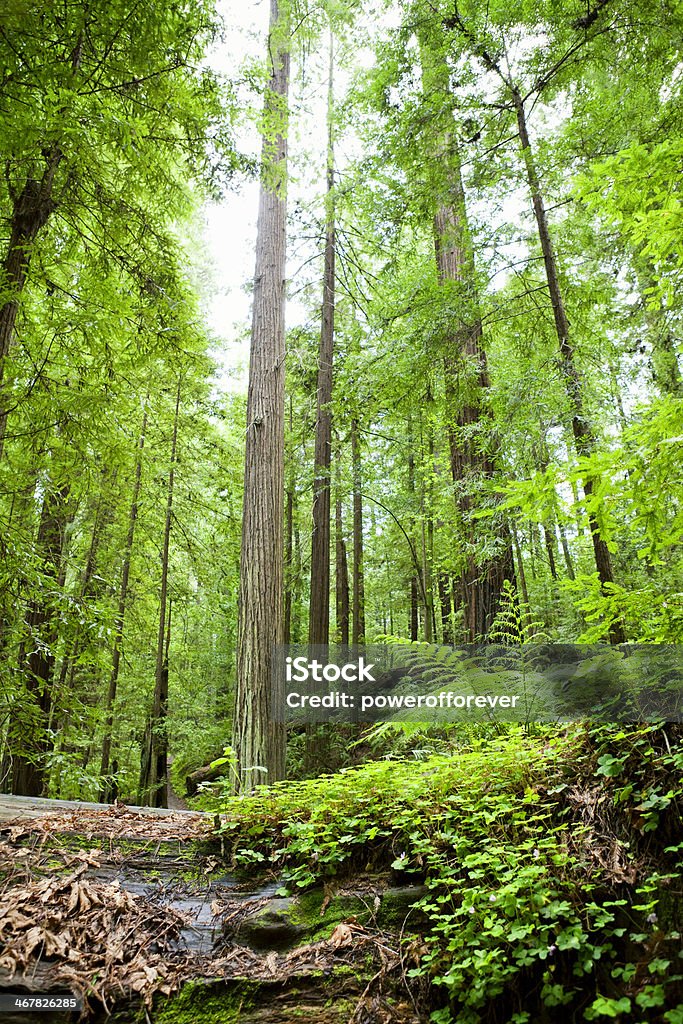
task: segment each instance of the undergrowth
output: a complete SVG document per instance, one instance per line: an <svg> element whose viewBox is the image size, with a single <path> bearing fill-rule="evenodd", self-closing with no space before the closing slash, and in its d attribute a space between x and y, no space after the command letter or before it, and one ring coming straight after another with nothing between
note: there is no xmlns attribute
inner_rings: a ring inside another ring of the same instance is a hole
<svg viewBox="0 0 683 1024"><path fill-rule="evenodd" d="M683 907L683 835L681 827L683 749L674 727L595 728L575 726L561 731L548 729L533 737L515 730L452 755L440 754L421 761L377 761L316 779L261 788L251 797L221 799L222 833L237 867L277 870L290 889L305 889L325 879L365 870L389 869L400 876L425 881L429 893L419 904L429 919L420 965L408 974L429 981L434 1024L461 1024L615 1020L637 1024L683 1024L680 918Z"/></svg>

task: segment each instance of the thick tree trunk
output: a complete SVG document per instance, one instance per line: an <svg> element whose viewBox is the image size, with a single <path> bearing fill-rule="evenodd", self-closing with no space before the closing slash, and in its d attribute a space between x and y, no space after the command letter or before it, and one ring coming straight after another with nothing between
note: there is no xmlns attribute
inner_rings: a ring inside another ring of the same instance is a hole
<svg viewBox="0 0 683 1024"><path fill-rule="evenodd" d="M574 349L570 337L570 325L567 317L560 285L557 264L548 225L544 199L529 139L523 98L516 87L510 87L515 108L520 141L542 253L560 352L560 364L570 408L572 430L575 449L579 458L590 455L596 448L595 436L585 414L584 405L583 381L576 364ZM596 565L603 592L607 592L614 579L610 552L606 541L601 535L594 513L588 511L588 515ZM617 620L611 625L609 635L612 643L624 643L625 639L623 624ZM598 479L587 475L583 482L585 497L589 502Z"/></svg>
<svg viewBox="0 0 683 1024"><path fill-rule="evenodd" d="M493 454L482 450L480 443L467 440L471 427L485 420L486 395L490 385L480 319L476 316L470 326L457 332L452 339L452 353L444 361L448 410L448 435L451 473L455 489L464 549L460 586L466 642L476 642L488 634L499 608L502 589L506 578L514 582L514 568L508 530L502 527L496 541L500 552L494 557L479 557L476 553L477 546L476 525L472 518L483 481L494 476L496 469ZM442 207L438 210L434 224L437 265L441 283L448 281L462 282L471 289L474 271L467 253L467 228L459 166L451 172L457 177L456 193L462 202L461 209ZM472 371L475 366L474 379L462 386L462 378Z"/></svg>
<svg viewBox="0 0 683 1024"><path fill-rule="evenodd" d="M309 620L309 644L314 645L326 645L329 639L331 512L330 488L331 446L331 409L333 377L335 295L335 245L333 102L333 67L334 61L333 38L330 33L328 103L327 195L322 317L318 363L317 396L317 415L315 436L313 508Z"/></svg>
<svg viewBox="0 0 683 1024"><path fill-rule="evenodd" d="M2 266L0 288L7 296L0 310L0 459L3 453L9 407L3 386L5 363L13 341L21 296L27 280L34 244L40 232L46 224L55 207L53 196L54 178L63 153L55 146L46 156L46 163L41 179L28 178L20 194L14 198L11 220L9 245Z"/></svg>
<svg viewBox="0 0 683 1024"><path fill-rule="evenodd" d="M68 482L53 488L48 484L43 502L36 546L41 554L45 593L30 600L26 616L29 653L23 656L21 665L25 681L25 691L20 714L10 724L10 749L12 753L12 794L36 797L41 796L46 779L45 757L50 748L47 730L52 700L52 682L55 659L54 650L57 638L57 611L54 606L55 592L60 590L65 530L68 520L67 504L70 488Z"/></svg>
<svg viewBox="0 0 683 1024"><path fill-rule="evenodd" d="M352 642L354 646L365 642L365 608L363 554L363 519L361 461L358 422L354 417L351 424L352 470L353 482L353 603L352 626Z"/></svg>
<svg viewBox="0 0 683 1024"><path fill-rule="evenodd" d="M283 542L284 380L285 340L284 319L286 232L287 119L290 57L287 19L279 15L278 0L271 0L268 51L272 64L265 97L264 122L269 130L263 137L260 200L257 233L247 417L244 500L241 549L236 684L232 745L236 760L235 788L250 790L258 782L273 782L285 777L286 736L283 724L273 722L271 680L273 648L283 640Z"/></svg>
<svg viewBox="0 0 683 1024"><path fill-rule="evenodd" d="M178 426L182 384L181 377L177 387L167 491L167 497L163 539L159 623L157 642L154 697L143 744L140 783L140 802L144 805L166 807L168 782L167 774L168 746L166 724L168 705L168 650L170 642L170 608L167 614L170 542L173 508L174 480L177 455Z"/></svg>
<svg viewBox="0 0 683 1024"><path fill-rule="evenodd" d="M112 661L106 700L106 714L100 764L100 787L99 800L104 803L114 800L114 782L109 777L114 718L113 713L116 698L124 629L132 555L138 512L142 473L142 462L147 424L147 411L144 412L139 440L133 487L133 494L130 508L118 600L117 614L114 626L114 640L112 654Z"/></svg>
<svg viewBox="0 0 683 1024"><path fill-rule="evenodd" d="M464 564L461 575L461 604L464 614L465 639L469 642L483 639L488 633L498 610L502 588L506 579L514 580L514 567L508 530L503 525L494 539L498 552L494 557L477 555L481 542L476 533L482 529L472 521L483 482L495 474L495 445L491 436L483 447L479 431L477 442L472 442L472 426L484 423L487 417L487 394L490 385L485 351L482 344L482 327L478 307L474 261L467 217L459 156L452 132L444 125L437 148L439 182L433 226L438 277L441 286L459 286L459 318L463 326L453 332L444 364L447 407L447 428L451 468L461 528ZM430 104L449 104L450 90L447 65L440 55L432 52L429 40L422 38L421 43L423 89Z"/></svg>

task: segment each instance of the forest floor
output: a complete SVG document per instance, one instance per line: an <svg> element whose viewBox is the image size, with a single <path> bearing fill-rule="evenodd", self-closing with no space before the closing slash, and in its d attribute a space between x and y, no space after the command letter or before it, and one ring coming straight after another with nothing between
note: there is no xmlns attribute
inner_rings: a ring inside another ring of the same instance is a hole
<svg viewBox="0 0 683 1024"><path fill-rule="evenodd" d="M379 927L359 910L378 908L387 879L358 880L354 890L332 900L330 892L309 895L304 914L303 899L279 899L277 878L243 881L230 872L209 815L194 812L1 797L0 802L0 995L39 996L70 993L83 1001L82 1013L39 1013L40 1021L95 1020L168 1024L230 1022L286 1024L300 1019L304 1010L320 1024L361 1024L365 1021L407 1023L421 1020L401 981L405 974L398 935ZM3 1024L25 1024L31 1017L25 1011L3 1015Z"/></svg>

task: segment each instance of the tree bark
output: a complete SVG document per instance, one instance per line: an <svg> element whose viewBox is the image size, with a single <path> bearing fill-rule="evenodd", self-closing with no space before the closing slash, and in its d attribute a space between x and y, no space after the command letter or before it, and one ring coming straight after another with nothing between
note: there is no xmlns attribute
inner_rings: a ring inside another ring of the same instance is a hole
<svg viewBox="0 0 683 1024"><path fill-rule="evenodd" d="M420 574L420 569L416 559L411 561L411 575L409 584L410 598L410 639L417 642L419 636L419 607L420 597L423 591L422 580ZM408 458L407 462L408 476L407 484L412 508L414 507L416 491L415 478L415 464L413 426L413 418L409 411L408 418ZM409 531L414 536L415 525L414 515L410 514ZM413 540L410 545L413 547Z"/></svg>
<svg viewBox="0 0 683 1024"><path fill-rule="evenodd" d="M286 233L287 118L290 62L287 18L281 17L277 0L271 0L268 51L272 64L265 96L260 198L257 233L247 417L244 498L240 566L236 688L232 744L236 760L235 785L238 790L250 789L258 782L273 782L285 777L285 725L273 722L271 682L273 648L283 640L283 545L284 379L285 341L284 317Z"/></svg>
<svg viewBox="0 0 683 1024"><path fill-rule="evenodd" d="M333 377L335 295L335 258L336 252L334 194L333 74L334 58L333 35L330 31L327 125L328 131L327 163L326 234L324 264L322 315L318 363L317 396L317 413L315 437L312 538L309 617L309 644L314 645L326 645L329 640L331 514L330 485L331 451L331 409Z"/></svg>
<svg viewBox="0 0 683 1024"><path fill-rule="evenodd" d="M523 558L516 530L513 526L510 531L517 561L517 571L524 604L524 608L522 617L528 622L530 617L530 603Z"/></svg>
<svg viewBox="0 0 683 1024"><path fill-rule="evenodd" d="M287 454L286 461L288 465L285 498L285 548L283 574L284 582L283 644L291 643L292 629L292 611L294 592L293 540L296 485L296 471L294 453L290 450ZM289 444L293 444L293 402L290 394L289 403L288 421L289 427Z"/></svg>
<svg viewBox="0 0 683 1024"><path fill-rule="evenodd" d="M414 574L410 581L410 639L417 642L419 634L419 616L418 612L419 594L418 579Z"/></svg>
<svg viewBox="0 0 683 1024"><path fill-rule="evenodd" d="M547 556L552 580L557 581L558 577L555 553L555 534L545 521L542 525Z"/></svg>
<svg viewBox="0 0 683 1024"><path fill-rule="evenodd" d="M495 472L496 447L491 436L486 446L471 440L473 426L483 424L487 416L487 395L490 384L485 351L482 344L482 326L478 308L474 261L467 217L459 154L452 134L443 128L437 144L438 173L444 176L438 189L433 228L438 279L442 287L451 284L459 287L460 319L463 325L452 333L444 363L447 409L447 427L451 469L460 521L464 562L460 582L466 642L480 640L487 635L498 611L503 584L506 579L514 581L514 567L508 529L501 527L495 540L498 554L485 558L477 554L477 535L472 519L483 480L492 478ZM428 39L421 39L423 90L433 105L436 98L447 104L450 96L447 64L430 51Z"/></svg>
<svg viewBox="0 0 683 1024"><path fill-rule="evenodd" d="M427 483L425 483L425 474L421 473L420 489L422 576L423 585L424 635L425 642L432 643L435 634L434 596L432 565L433 565L433 523L432 478L434 459L433 423L427 422L428 439L427 444ZM428 391L426 398L428 407L432 405L432 394ZM420 431L422 440L422 427Z"/></svg>
<svg viewBox="0 0 683 1024"><path fill-rule="evenodd" d="M67 504L71 486L66 482L54 487L48 483L43 501L36 545L42 556L42 568L44 580L44 593L31 599L26 616L30 653L22 657L22 668L25 679L26 701L22 700L21 714L10 723L12 762L12 794L37 797L42 795L46 777L45 757L50 749L47 728L52 700L52 682L55 659L54 650L57 638L57 612L54 606L55 592L60 590L61 568L66 527L68 520Z"/></svg>
<svg viewBox="0 0 683 1024"><path fill-rule="evenodd" d="M560 523L558 527L563 555L568 576L571 581L575 580L575 573L572 559L567 539L566 532Z"/></svg>
<svg viewBox="0 0 683 1024"><path fill-rule="evenodd" d="M0 460L3 454L9 408L3 384L5 365L13 341L21 296L27 280L34 244L55 208L53 192L55 174L63 156L58 147L53 147L45 157L45 167L40 179L28 177L22 191L14 198L8 248L2 266L2 275L0 286L9 296L0 308Z"/></svg>
<svg viewBox="0 0 683 1024"><path fill-rule="evenodd" d="M167 490L167 497L163 539L159 623L157 642L154 695L152 709L148 721L143 745L140 784L140 804L161 807L167 807L168 773L167 769L168 751L166 724L168 705L168 651L170 640L170 610L167 617L170 541L172 518L175 468L177 456L178 424L182 385L181 377L177 387Z"/></svg>
<svg viewBox="0 0 683 1024"><path fill-rule="evenodd" d="M336 607L336 628L339 635L339 643L346 648L349 644L349 586L347 552L343 526L343 513L341 497L339 490L339 482L337 482L337 493L335 507L336 556L335 579Z"/></svg>
<svg viewBox="0 0 683 1024"><path fill-rule="evenodd" d="M294 506L294 480L290 479L286 493L285 528L285 552L284 575L285 579L284 606L283 644L289 644L291 640L292 605L293 591L293 528Z"/></svg>
<svg viewBox="0 0 683 1024"><path fill-rule="evenodd" d="M438 587L441 615L443 644L451 646L454 642L451 596L452 587L450 579L447 573L441 572L438 577Z"/></svg>
<svg viewBox="0 0 683 1024"><path fill-rule="evenodd" d="M515 109L521 147L537 226L560 353L560 366L570 407L571 423L575 449L579 458L589 456L595 450L596 440L585 414L583 382L577 366L561 289L556 259L548 226L544 199L529 139L524 101L516 86L509 86ZM614 578L610 552L607 543L600 533L599 525L594 513L587 509L596 566L602 589L605 594ZM616 621L611 624L609 632L610 642L617 644L626 642L624 628L622 622ZM595 485L600 480L587 474L582 482L586 500L590 501Z"/></svg>
<svg viewBox="0 0 683 1024"><path fill-rule="evenodd" d="M364 643L365 637L365 608L364 585L363 550L363 518L362 495L361 459L359 438L358 421L354 418L351 425L352 470L353 480L353 604L352 627L352 642L354 646Z"/></svg>
<svg viewBox="0 0 683 1024"><path fill-rule="evenodd" d="M134 478L132 499L130 508L118 600L117 614L114 626L114 638L112 654L112 662L106 699L106 714L100 766L100 802L111 802L114 798L114 782L109 778L111 750L113 734L113 711L116 699L126 611L132 555L138 512L142 473L142 462L147 424L147 411L145 410L143 417L137 449L138 449Z"/></svg>

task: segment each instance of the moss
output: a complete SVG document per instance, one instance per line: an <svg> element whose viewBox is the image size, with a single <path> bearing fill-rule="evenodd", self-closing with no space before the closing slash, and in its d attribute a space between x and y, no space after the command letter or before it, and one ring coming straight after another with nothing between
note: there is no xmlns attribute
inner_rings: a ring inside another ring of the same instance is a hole
<svg viewBox="0 0 683 1024"><path fill-rule="evenodd" d="M383 894L378 917L378 921L382 928L399 931L414 931L427 926L428 920L424 912L414 906L429 893L426 886L416 885L405 885L386 889Z"/></svg>
<svg viewBox="0 0 683 1024"><path fill-rule="evenodd" d="M364 925L372 921L374 914L371 895L360 895L352 893L338 893L333 895L323 911L324 894L322 889L316 888L297 895L290 917L293 923L305 929L307 942L329 938L332 931L338 923L352 917Z"/></svg>
<svg viewBox="0 0 683 1024"><path fill-rule="evenodd" d="M276 1007L275 1019L281 1024L295 1024L299 1021L315 1019L326 1024L346 1024L354 1009L357 1001L356 989L363 990L368 977L345 967L326 976L323 971L310 973L305 980L270 984L258 981L234 980L207 980L188 982L176 996L157 1001L149 1016L152 1024L253 1024L264 1024L271 1019L271 1007ZM346 991L348 978L353 978L353 996ZM143 1010L137 1020L141 1024L145 1019ZM122 1017L120 1024L131 1019Z"/></svg>
<svg viewBox="0 0 683 1024"><path fill-rule="evenodd" d="M260 984L256 982L225 983L212 981L187 982L178 995L170 997L155 1007L151 1015L153 1024L231 1024L240 1020L243 1012L253 1006Z"/></svg>

